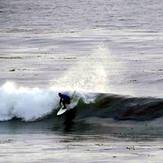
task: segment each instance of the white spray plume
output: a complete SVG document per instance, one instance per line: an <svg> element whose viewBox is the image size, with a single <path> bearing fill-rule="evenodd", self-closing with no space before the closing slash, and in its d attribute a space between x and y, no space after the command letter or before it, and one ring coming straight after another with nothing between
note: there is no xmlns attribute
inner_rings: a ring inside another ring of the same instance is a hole
<svg viewBox="0 0 163 163"><path fill-rule="evenodd" d="M80 57L78 61L74 64L72 68L71 68L59 79L54 79L51 84L53 85L52 88L57 88L61 90L64 88L64 90L71 90L87 92L108 92L108 84L107 75L105 69L108 63L112 61L108 57L110 54L109 50L103 45L99 45L96 50L93 51L92 54L88 55L89 56Z"/></svg>

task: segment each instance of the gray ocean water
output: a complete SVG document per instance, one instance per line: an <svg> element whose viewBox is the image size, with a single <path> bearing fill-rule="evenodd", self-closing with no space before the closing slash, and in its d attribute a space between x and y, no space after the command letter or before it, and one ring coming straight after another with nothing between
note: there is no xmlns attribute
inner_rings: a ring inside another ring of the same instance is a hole
<svg viewBox="0 0 163 163"><path fill-rule="evenodd" d="M77 1L73 0L63 1L50 0L44 1L28 1L6 0L0 2L0 65L1 69L0 73L1 85L7 80L17 81L15 82L22 84L40 86L46 86L54 80L67 73L70 67L76 68L75 62L86 62L86 60L82 61L83 57L93 56L95 51L97 51L99 46L105 47L107 58L105 63L101 60L95 60L104 66L108 84L107 92L119 93L139 96L162 96L162 81L163 77L162 52L163 48L162 44L163 34L162 36L163 26L163 14L162 10L163 2L160 0L127 1L121 0L115 1L109 0ZM92 67L91 62L89 66L90 72L95 71L99 67ZM94 58L101 55L103 52L99 51ZM75 75L76 76L80 74L77 69ZM73 82L73 76L70 80ZM98 79L97 75L94 80ZM104 84L99 82L99 85Z"/></svg>
<svg viewBox="0 0 163 163"><path fill-rule="evenodd" d="M27 88L35 87L44 88L48 88L52 86L56 88L75 89L79 89L91 92L105 92L140 97L157 97L162 98L163 92L163 59L162 55L163 49L163 0L51 0L0 0L0 83L2 87L8 81ZM64 128L63 119L54 119L54 122L22 122L18 120L9 121L0 123L0 162L71 162L115 162L140 162L161 163L163 159L162 155L163 151L162 136L162 120L139 122L131 121L119 122L113 120L93 119L76 122L70 131ZM1 101L1 117L7 113L2 109L3 101ZM0 98L10 102L10 99L3 96L0 91Z"/></svg>

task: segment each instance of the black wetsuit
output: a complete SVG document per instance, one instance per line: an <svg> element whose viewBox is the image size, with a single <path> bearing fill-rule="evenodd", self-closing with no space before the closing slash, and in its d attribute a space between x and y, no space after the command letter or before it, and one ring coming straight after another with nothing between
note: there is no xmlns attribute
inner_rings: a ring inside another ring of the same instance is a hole
<svg viewBox="0 0 163 163"><path fill-rule="evenodd" d="M60 106L62 102L63 106L64 104L64 108L66 108L66 104L70 104L70 100L71 100L69 96L64 94L61 94L60 97Z"/></svg>

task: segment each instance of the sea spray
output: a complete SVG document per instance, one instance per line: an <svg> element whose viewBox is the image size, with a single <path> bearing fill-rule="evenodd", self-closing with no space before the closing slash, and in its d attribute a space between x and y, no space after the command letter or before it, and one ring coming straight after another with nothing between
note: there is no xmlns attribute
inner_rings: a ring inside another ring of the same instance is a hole
<svg viewBox="0 0 163 163"><path fill-rule="evenodd" d="M105 67L108 61L109 50L103 45L99 45L96 49L92 51L92 54L87 55L89 56L79 57L77 62L64 74L62 76L60 79L53 79L51 83L52 87L56 88L63 90L70 90L90 92L107 92L108 90L108 85L107 76L105 71Z"/></svg>

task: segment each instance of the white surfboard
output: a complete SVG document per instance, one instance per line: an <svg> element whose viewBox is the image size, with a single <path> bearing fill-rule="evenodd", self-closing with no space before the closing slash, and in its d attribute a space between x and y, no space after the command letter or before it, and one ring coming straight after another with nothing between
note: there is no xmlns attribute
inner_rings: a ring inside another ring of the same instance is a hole
<svg viewBox="0 0 163 163"><path fill-rule="evenodd" d="M68 110L73 109L76 105L78 101L77 102L73 102L68 105L67 105L65 109L64 108L63 110L64 106L61 106L61 107L57 113L57 115L60 115L64 113Z"/></svg>
<svg viewBox="0 0 163 163"><path fill-rule="evenodd" d="M57 111L57 116L62 114L66 112L67 110L67 108L65 109L64 110L62 105L61 109L59 109L58 113Z"/></svg>
<svg viewBox="0 0 163 163"><path fill-rule="evenodd" d="M63 104L57 113L57 115L61 115L65 113L67 111L71 109L74 109L77 104L79 100L79 96L76 95L76 92L74 92L71 98L71 103L65 106L67 107L64 109L62 108L64 108Z"/></svg>

